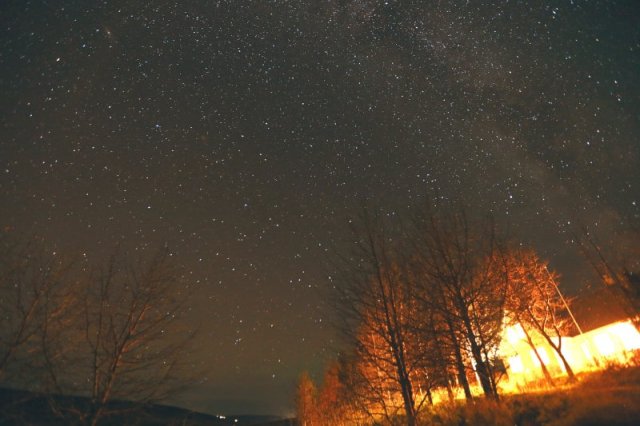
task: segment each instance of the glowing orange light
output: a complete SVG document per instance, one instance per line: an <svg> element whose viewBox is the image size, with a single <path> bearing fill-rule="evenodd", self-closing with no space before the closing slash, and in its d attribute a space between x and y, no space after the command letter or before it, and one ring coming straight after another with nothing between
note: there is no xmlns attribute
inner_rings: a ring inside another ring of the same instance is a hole
<svg viewBox="0 0 640 426"><path fill-rule="evenodd" d="M548 365L550 361L549 362L549 357L547 352L545 348L543 347L537 347L536 350L542 361L545 365ZM531 355L536 363L537 366L540 366L540 363L537 356L536 356L534 351L532 349L531 354Z"/></svg>
<svg viewBox="0 0 640 426"><path fill-rule="evenodd" d="M575 373L595 370L604 368L613 361L624 365L630 361L633 351L640 350L640 333L631 321L622 321L606 325L597 329L588 331L572 337L562 337L562 353ZM500 348L500 353L508 361L510 378L508 382L503 382L502 386L504 391L517 391L516 385L539 379L542 375L541 359L551 376L558 376L566 373L564 365L560 357L555 350L537 335L535 331L530 330L529 334L536 343L536 350L532 348L527 341L525 333L520 324L504 328L503 343Z"/></svg>
<svg viewBox="0 0 640 426"><path fill-rule="evenodd" d="M522 340L526 337L521 325L517 323L516 325L510 326L506 328L505 332L508 340L511 344L515 344Z"/></svg>

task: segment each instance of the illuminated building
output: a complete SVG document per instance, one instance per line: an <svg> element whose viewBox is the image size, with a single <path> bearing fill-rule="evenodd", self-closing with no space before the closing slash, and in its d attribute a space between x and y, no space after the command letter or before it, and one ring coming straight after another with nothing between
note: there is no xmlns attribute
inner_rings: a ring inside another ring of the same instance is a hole
<svg viewBox="0 0 640 426"><path fill-rule="evenodd" d="M598 291L578 304L577 310L582 316L581 327L585 332L561 337L561 351L574 373L578 373L603 369L613 364L627 365L640 348L640 333L630 318L615 304L615 300L607 296L606 292ZM531 343L527 340L525 331L520 324L505 327L500 348L500 353L507 367L508 379L502 382L504 390L520 387L530 382L546 379L541 361L552 378L564 376L566 372L559 356L552 346L548 344L542 336L532 330L526 330L531 338Z"/></svg>

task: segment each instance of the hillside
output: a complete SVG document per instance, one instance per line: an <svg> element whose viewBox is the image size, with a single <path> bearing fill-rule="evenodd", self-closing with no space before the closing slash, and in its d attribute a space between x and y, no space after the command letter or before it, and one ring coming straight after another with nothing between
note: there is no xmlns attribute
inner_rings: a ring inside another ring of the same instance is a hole
<svg viewBox="0 0 640 426"><path fill-rule="evenodd" d="M157 404L141 406L127 401L113 401L108 407L109 414L100 421L99 425L125 425L129 424L144 425L224 426L282 426L292 424L288 420L273 416L242 415L226 416L219 416L195 412L182 408ZM57 396L45 395L27 391L4 388L0 388L0 425L21 425L25 424L53 426L80 423L79 412L88 412L90 404L89 398L81 397Z"/></svg>

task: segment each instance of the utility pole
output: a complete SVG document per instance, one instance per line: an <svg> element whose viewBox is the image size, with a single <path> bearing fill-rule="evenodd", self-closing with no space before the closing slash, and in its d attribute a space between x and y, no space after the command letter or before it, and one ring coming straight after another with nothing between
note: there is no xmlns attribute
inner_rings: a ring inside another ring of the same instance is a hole
<svg viewBox="0 0 640 426"><path fill-rule="evenodd" d="M550 273L546 265L545 266L545 271L547 272L548 278L553 284L560 298L571 318L573 322L580 334L583 334L583 332L572 312L569 306L561 292L557 284Z"/></svg>

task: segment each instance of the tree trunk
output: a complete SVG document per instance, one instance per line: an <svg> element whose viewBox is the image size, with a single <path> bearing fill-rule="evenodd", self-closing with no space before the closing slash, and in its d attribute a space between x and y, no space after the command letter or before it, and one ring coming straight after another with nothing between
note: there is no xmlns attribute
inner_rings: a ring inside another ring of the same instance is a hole
<svg viewBox="0 0 640 426"><path fill-rule="evenodd" d="M90 421L86 422L91 426L96 426L102 414L102 405L99 405L92 410L91 416L88 420Z"/></svg>
<svg viewBox="0 0 640 426"><path fill-rule="evenodd" d="M447 372L446 382L447 380L446 387L449 401L452 402L454 401L454 394L452 389L451 378L450 378L448 373Z"/></svg>
<svg viewBox="0 0 640 426"><path fill-rule="evenodd" d="M471 401L473 398L468 380L467 379L466 372L460 349L457 338L450 319L447 318L447 324L450 337L453 346L457 372L459 382L462 386L464 391L466 400Z"/></svg>
<svg viewBox="0 0 640 426"><path fill-rule="evenodd" d="M575 381L575 375L572 369L561 350L561 343L557 344L559 345L554 344L553 340L545 332L544 336L550 345L556 352L559 356L562 362L564 368L567 374L569 379L571 382ZM559 343L561 338L559 336Z"/></svg>
<svg viewBox="0 0 640 426"><path fill-rule="evenodd" d="M528 331L524 327L521 323L519 323L524 333L526 338L529 345L533 350L535 355L539 362L544 375L547 382L553 387L556 387L552 377L549 372L538 351L534 344Z"/></svg>
<svg viewBox="0 0 640 426"><path fill-rule="evenodd" d="M478 375L480 382L482 388L485 395L490 398L496 399L496 394L495 394L489 378L489 374L487 366L483 359L481 350L476 341L475 340L475 335L470 331L468 338L470 342L472 355L476 364L476 371Z"/></svg>
<svg viewBox="0 0 640 426"><path fill-rule="evenodd" d="M397 372L399 379L404 405L407 423L407 426L415 426L415 417L416 417L412 386L411 382L408 376L406 367L404 361L403 353L400 353L400 348L395 347L393 350L396 360ZM392 343L395 343L393 338Z"/></svg>
<svg viewBox="0 0 640 426"><path fill-rule="evenodd" d="M428 386L426 391L428 400L430 405L433 406L434 402L433 403L433 398L430 385Z"/></svg>
<svg viewBox="0 0 640 426"><path fill-rule="evenodd" d="M493 390L493 394L496 400L499 400L499 395L497 385L495 378L495 374L489 361L489 357L486 351L484 351L484 357L486 361L486 365L492 390Z"/></svg>
<svg viewBox="0 0 640 426"><path fill-rule="evenodd" d="M462 319L466 329L467 338L471 347L472 356L475 362L476 371L478 375L483 392L486 396L493 399L497 399L497 395L494 391L489 378L489 372L486 364L482 356L482 351L476 340L476 337L468 314L464 308L464 305L461 305L460 314L461 312Z"/></svg>

